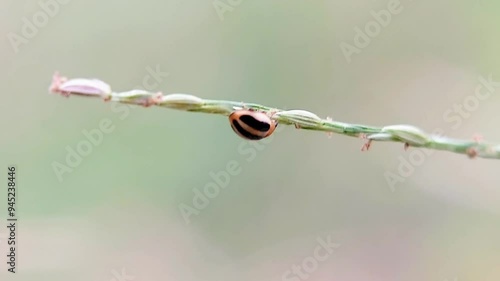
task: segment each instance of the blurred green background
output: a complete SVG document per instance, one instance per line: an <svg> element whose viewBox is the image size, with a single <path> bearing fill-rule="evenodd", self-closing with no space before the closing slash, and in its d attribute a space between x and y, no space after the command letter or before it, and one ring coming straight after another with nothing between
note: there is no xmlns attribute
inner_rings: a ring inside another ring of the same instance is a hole
<svg viewBox="0 0 500 281"><path fill-rule="evenodd" d="M354 46L355 27L364 28L390 1L383 0L325 1L89 1L71 0L55 2L58 10L30 36L17 45L12 43L13 34L23 36L24 17L31 23L45 1L1 1L0 32L5 37L0 46L1 118L0 158L6 183L7 165L17 164L19 193L18 275L6 274L5 239L1 243L1 280L120 280L115 276L123 270L135 280L437 280L500 280L500 161L479 159L471 160L462 155L439 151L427 156L391 188L384 175L389 172L398 173L398 166L413 153L394 143L375 143L369 152L361 153L362 140L284 127L269 141L256 148L235 135L224 117L154 108L133 107L125 117L110 104L94 99L49 95L47 89L56 70L69 77L95 77L108 82L116 92L141 87L153 91L189 93L205 98L252 102L289 109L304 109L342 121L374 125L413 124L429 132L439 128L449 136L471 139L478 132L487 140L500 141L499 118L499 89L453 123L445 118L446 112L473 96L481 75L500 82L499 1L459 1L401 0L401 11L348 62L340 47L343 42ZM73 149L86 138L81 131L97 129L103 119L111 119L114 129L69 173L64 173L60 182L53 168L54 161L65 163L67 145ZM199 214L190 216L188 225L179 211L181 204L193 206L193 189L201 190L213 180L209 174L223 171L234 160L241 170ZM330 237L342 245L305 278L284 274L313 254L319 237ZM1 218L6 218L6 187L0 194ZM164 74L145 86L144 81L157 67ZM6 236L6 221L2 219L0 235ZM242 152L241 147L253 151L254 158ZM218 14L216 6L228 9Z"/></svg>

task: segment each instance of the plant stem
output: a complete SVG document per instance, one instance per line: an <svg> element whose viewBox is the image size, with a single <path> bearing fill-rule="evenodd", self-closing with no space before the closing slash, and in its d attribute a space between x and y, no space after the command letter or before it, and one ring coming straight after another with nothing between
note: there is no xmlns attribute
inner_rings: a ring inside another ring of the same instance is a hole
<svg viewBox="0 0 500 281"><path fill-rule="evenodd" d="M332 120L328 118L324 119L311 112L303 110L284 110L253 103L247 103L224 100L209 100L186 94L172 94L166 95L140 90L135 90L124 92L112 92L110 86L101 81L93 79L68 79L60 76L56 73L49 91L67 96L74 95L102 98L107 101L111 101L145 106L157 106L184 111L217 114L227 116L232 112L244 108L268 113L269 116L281 124L292 125L299 129L319 131L341 134L352 137L361 138L367 140L361 150L368 150L373 141L388 141L404 143L405 147L416 147L454 152L467 155L471 158L479 157L493 159L500 159L500 144L495 144L479 141L454 139L437 135L428 134L413 125L392 125L381 127L377 127L358 124L351 124Z"/></svg>

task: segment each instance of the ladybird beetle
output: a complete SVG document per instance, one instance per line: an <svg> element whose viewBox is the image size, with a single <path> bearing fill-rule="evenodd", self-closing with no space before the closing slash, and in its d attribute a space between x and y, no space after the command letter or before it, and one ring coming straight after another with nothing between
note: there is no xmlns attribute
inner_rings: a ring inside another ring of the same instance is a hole
<svg viewBox="0 0 500 281"><path fill-rule="evenodd" d="M269 136L273 133L278 124L275 120L271 119L268 115L262 112L255 111L251 110L243 109L232 112L229 116L230 125L235 133L241 137L245 139L252 140L259 140Z"/></svg>

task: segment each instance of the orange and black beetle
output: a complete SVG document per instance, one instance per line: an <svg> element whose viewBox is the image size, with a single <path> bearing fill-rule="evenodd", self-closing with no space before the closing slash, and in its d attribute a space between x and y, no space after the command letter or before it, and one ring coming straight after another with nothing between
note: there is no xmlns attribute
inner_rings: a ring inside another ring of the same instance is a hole
<svg viewBox="0 0 500 281"><path fill-rule="evenodd" d="M271 119L266 113L245 109L237 110L231 113L229 117L230 124L234 132L244 139L253 140L259 140L269 136L273 133L278 124L275 120Z"/></svg>

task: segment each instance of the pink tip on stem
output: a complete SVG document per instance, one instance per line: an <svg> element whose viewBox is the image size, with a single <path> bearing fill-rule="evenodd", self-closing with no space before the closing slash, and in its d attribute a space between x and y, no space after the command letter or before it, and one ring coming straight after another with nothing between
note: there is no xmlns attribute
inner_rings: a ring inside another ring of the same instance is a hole
<svg viewBox="0 0 500 281"><path fill-rule="evenodd" d="M362 145L361 151L367 151L369 150L371 146L372 140L368 140L368 142L367 140L363 146Z"/></svg>
<svg viewBox="0 0 500 281"><path fill-rule="evenodd" d="M484 139L482 135L478 134L474 134L473 137L473 141L477 143L481 143Z"/></svg>
<svg viewBox="0 0 500 281"><path fill-rule="evenodd" d="M53 77L52 83L49 89L52 93L57 93L67 97L71 94L81 95L88 96L106 96L111 93L111 89L109 85L104 82L100 80L94 79L84 79L80 78L74 79L68 79L65 77L61 76L56 72Z"/></svg>
<svg viewBox="0 0 500 281"><path fill-rule="evenodd" d="M64 96L69 97L69 93L65 93L60 90L60 86L68 80L66 77L60 76L59 72L56 71L53 76L51 86L50 84L49 91L52 93L58 93Z"/></svg>
<svg viewBox="0 0 500 281"><path fill-rule="evenodd" d="M154 105L156 105L161 104L161 103L163 100L163 93L161 92L157 92L151 99Z"/></svg>
<svg viewBox="0 0 500 281"><path fill-rule="evenodd" d="M466 155L471 159L477 158L478 152L477 148L471 147L469 147L466 151ZM482 135L476 134L474 134L473 137L473 141L478 144L482 142L483 140L483 139Z"/></svg>
<svg viewBox="0 0 500 281"><path fill-rule="evenodd" d="M361 133L357 136L362 139L367 140L363 145L361 148L361 151L368 151L370 149L372 142L372 140L368 139L367 135L363 133Z"/></svg>
<svg viewBox="0 0 500 281"><path fill-rule="evenodd" d="M161 92L157 92L155 95L149 98L142 101L140 105L144 106L145 107L149 107L151 106L160 104L162 100L163 95Z"/></svg>

